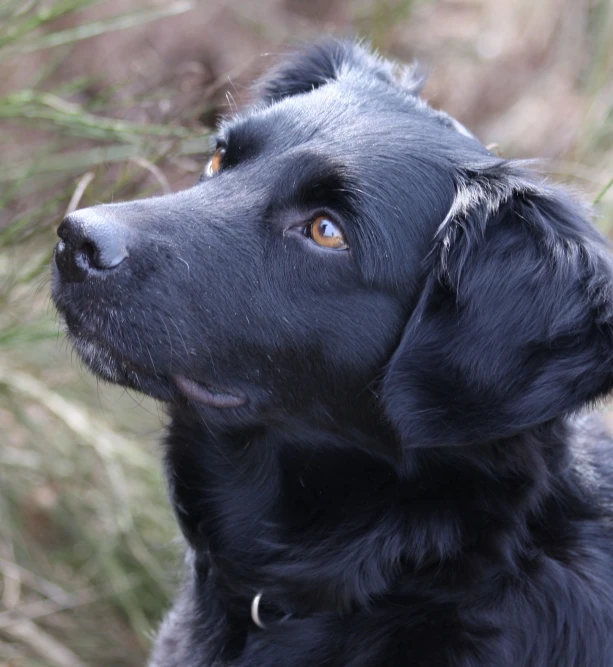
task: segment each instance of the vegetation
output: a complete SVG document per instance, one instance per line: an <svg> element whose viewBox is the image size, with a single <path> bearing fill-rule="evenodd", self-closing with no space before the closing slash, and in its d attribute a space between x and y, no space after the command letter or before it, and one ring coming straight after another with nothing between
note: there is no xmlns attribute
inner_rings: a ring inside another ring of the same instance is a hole
<svg viewBox="0 0 613 667"><path fill-rule="evenodd" d="M143 665L152 633L168 603L181 562L180 540L168 506L160 462L164 408L131 392L101 386L83 370L65 342L49 300L49 266L57 224L66 212L92 203L167 192L193 183L209 148L209 131L217 112L226 113L254 71L268 65L257 54L278 50L296 34L306 39L324 31L367 35L384 51L405 59L419 57L433 73L425 94L438 106L446 107L507 157L548 157L542 168L579 189L595 202L603 231L613 231L613 0L476 0L461 3L448 0L374 0L301 3L297 0L273 0L257 22L240 0L153 2L142 0L0 0L0 479L0 665L75 667L79 665Z"/></svg>

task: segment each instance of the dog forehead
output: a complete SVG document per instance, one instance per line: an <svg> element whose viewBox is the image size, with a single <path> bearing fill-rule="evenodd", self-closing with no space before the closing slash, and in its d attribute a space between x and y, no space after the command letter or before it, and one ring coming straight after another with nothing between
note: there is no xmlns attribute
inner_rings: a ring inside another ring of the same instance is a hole
<svg viewBox="0 0 613 667"><path fill-rule="evenodd" d="M244 145L256 145L262 150L283 151L309 143L347 145L349 149L359 137L386 137L392 144L402 137L390 136L390 130L403 133L408 137L414 134L422 135L435 134L442 126L434 121L431 108L424 103L401 94L380 82L367 82L360 86L361 80L349 78L335 81L308 92L288 97L267 105L255 105L222 125L221 133L229 142L234 140Z"/></svg>

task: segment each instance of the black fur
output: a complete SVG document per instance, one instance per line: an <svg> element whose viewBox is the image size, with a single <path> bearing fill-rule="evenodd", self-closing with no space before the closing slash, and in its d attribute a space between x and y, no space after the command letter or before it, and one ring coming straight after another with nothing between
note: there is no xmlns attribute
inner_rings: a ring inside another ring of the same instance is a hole
<svg viewBox="0 0 613 667"><path fill-rule="evenodd" d="M495 158L454 120L418 99L419 79L355 45L330 41L303 50L258 85L260 101L220 128L220 143L227 148L220 172L186 191L160 198L85 209L61 226L52 293L78 352L99 376L167 400L172 419L166 441L166 463L171 497L188 547L186 582L157 639L152 667L260 667L278 665L333 667L613 667L613 476L610 440L592 418L576 417L577 411L607 394L613 385L613 279L606 244L587 220L589 212L518 165ZM303 234L311 221L323 213L342 227L350 250L324 250ZM220 409L186 390L181 377L212 394L229 395L244 404ZM249 607L258 590L269 607L271 626L262 631L251 620ZM103 256L101 235L122 243Z"/></svg>

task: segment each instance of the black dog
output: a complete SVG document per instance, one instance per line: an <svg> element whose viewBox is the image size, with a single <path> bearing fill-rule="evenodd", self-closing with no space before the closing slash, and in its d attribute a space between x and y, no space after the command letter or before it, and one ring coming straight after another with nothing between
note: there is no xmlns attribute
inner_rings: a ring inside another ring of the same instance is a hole
<svg viewBox="0 0 613 667"><path fill-rule="evenodd" d="M172 501L188 546L186 586L161 629L151 664L157 667L382 666L433 667L611 667L613 663L613 475L609 439L588 420L567 417L613 387L613 273L605 245L579 205L514 164L494 157L457 122L418 99L418 78L352 44L329 42L299 52L260 84L257 103L220 127L216 152L197 186L174 195L77 211L60 224L52 293L77 350L97 375L168 402L172 420L166 440L166 463Z"/></svg>

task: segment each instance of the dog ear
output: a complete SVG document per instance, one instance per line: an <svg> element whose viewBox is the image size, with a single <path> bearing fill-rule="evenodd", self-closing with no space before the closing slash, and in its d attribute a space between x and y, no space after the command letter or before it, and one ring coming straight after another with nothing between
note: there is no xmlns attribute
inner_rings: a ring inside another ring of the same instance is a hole
<svg viewBox="0 0 613 667"><path fill-rule="evenodd" d="M612 274L604 240L587 220L586 211L557 191L537 187L506 162L487 169L465 174L457 188L457 199L436 235L434 251L429 255L425 286L386 371L381 390L387 414L405 443L412 446L450 445L483 442L508 437L600 398L613 387Z"/></svg>
<svg viewBox="0 0 613 667"><path fill-rule="evenodd" d="M412 95L418 95L426 78L413 66L402 66L383 59L358 42L346 41L329 38L309 45L294 53L270 73L258 81L255 88L257 98L262 102L270 104L287 97L309 92L339 78L349 71L359 72L363 74L402 88L406 92Z"/></svg>

